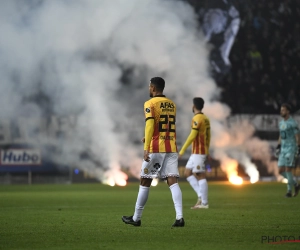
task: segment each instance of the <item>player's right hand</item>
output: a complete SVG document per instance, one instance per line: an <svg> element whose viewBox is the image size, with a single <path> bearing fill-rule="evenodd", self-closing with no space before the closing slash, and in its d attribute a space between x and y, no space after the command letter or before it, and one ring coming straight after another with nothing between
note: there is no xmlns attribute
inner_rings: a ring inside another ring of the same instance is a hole
<svg viewBox="0 0 300 250"><path fill-rule="evenodd" d="M148 150L144 150L144 159L147 163L148 162L150 161L149 152Z"/></svg>
<svg viewBox="0 0 300 250"><path fill-rule="evenodd" d="M145 138L144 136L141 140L141 142L145 143Z"/></svg>
<svg viewBox="0 0 300 250"><path fill-rule="evenodd" d="M278 144L275 151L275 155L278 159L281 149L281 144Z"/></svg>

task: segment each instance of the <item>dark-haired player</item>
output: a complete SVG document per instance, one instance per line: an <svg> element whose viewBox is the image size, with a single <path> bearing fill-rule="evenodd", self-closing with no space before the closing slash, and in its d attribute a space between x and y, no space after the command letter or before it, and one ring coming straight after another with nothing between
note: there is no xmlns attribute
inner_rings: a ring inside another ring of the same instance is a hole
<svg viewBox="0 0 300 250"><path fill-rule="evenodd" d="M144 160L142 166L140 175L141 179L134 214L133 216L123 216L122 218L123 222L136 226L141 226L141 219L143 210L148 198L150 186L153 178L159 177L167 180L172 196L176 213L176 219L172 227L183 227L185 223L183 218L182 207L182 194L177 180L179 176L178 167L178 158L176 140L176 128L175 124L176 120L176 106L174 102L163 95L163 91L165 86L165 81L160 77L155 77L150 80L149 91L151 99L144 103L144 111L146 124L145 127L144 150Z"/></svg>
<svg viewBox="0 0 300 250"><path fill-rule="evenodd" d="M293 175L292 171L296 164L295 164L297 156L300 152L299 128L295 120L290 116L291 108L289 104L285 103L281 105L280 114L283 119L279 123L279 130L280 132L278 141L278 145L276 149L276 153L279 154L278 162L279 172L283 176L288 180L286 197L292 197L292 189L294 185L295 191L293 196L297 196L299 192L300 187L297 182L294 181Z"/></svg>
<svg viewBox="0 0 300 250"><path fill-rule="evenodd" d="M189 146L192 142L192 153L187 163L185 171L185 177L187 177L187 180L198 195L198 202L190 209L200 209L204 208L206 209L209 207L208 202L208 186L205 173L206 171L205 165L209 152L210 140L211 136L210 129L210 122L207 116L202 113L202 110L204 105L204 101L201 97L197 97L193 99L193 110L194 116L192 119L191 128L191 132L179 153L180 157L184 154L185 151Z"/></svg>

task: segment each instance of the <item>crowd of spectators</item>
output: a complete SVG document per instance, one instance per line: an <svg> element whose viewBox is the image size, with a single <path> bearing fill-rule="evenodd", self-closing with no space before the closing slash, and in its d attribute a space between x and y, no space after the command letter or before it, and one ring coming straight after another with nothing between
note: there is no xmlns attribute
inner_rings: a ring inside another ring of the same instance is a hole
<svg viewBox="0 0 300 250"><path fill-rule="evenodd" d="M300 107L300 4L300 0L288 0L276 1L264 0L254 1L250 0L242 1L237 1L237 3L241 18L241 22L240 27L230 54L230 59L232 66L230 72L222 79L218 81L218 85L223 89L222 96L222 101L228 104L232 110L232 113L274 114L279 112L281 103L286 102L290 103L294 112L299 111Z"/></svg>
<svg viewBox="0 0 300 250"><path fill-rule="evenodd" d="M233 4L240 13L241 22L239 30L230 53L231 68L229 73L224 77L215 79L220 87L223 89L221 100L229 105L233 113L272 114L278 114L280 106L284 102L289 102L295 112L300 110L300 5L300 0L205 0L201 1L197 0L185 0L193 6L197 12L214 2L214 6L220 5L221 7L225 3Z"/></svg>

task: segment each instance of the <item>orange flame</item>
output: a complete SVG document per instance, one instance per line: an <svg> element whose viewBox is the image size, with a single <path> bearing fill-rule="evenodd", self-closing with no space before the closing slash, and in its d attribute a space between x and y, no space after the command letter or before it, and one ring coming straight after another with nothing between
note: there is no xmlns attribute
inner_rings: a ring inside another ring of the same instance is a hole
<svg viewBox="0 0 300 250"><path fill-rule="evenodd" d="M118 185L119 186L125 186L127 185L127 181L128 177L125 173L120 170L116 169L114 169L105 173L105 179L103 180L103 184L106 184L112 186Z"/></svg>
<svg viewBox="0 0 300 250"><path fill-rule="evenodd" d="M238 166L238 162L236 160L229 158L227 158L223 160L221 167L227 174L227 175L229 182L235 185L239 185L243 184L243 180L242 178L238 176L237 170Z"/></svg>
<svg viewBox="0 0 300 250"><path fill-rule="evenodd" d="M239 185L243 184L243 180L240 176L234 175L233 175L229 177L229 182L230 182L235 185Z"/></svg>

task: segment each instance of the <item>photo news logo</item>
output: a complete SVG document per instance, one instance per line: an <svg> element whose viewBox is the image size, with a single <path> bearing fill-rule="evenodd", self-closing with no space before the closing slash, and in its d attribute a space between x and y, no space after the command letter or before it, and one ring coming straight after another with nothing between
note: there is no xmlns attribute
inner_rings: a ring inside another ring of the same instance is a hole
<svg viewBox="0 0 300 250"><path fill-rule="evenodd" d="M300 235L298 236L261 236L261 243L274 244L292 243L300 243Z"/></svg>

